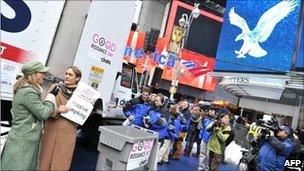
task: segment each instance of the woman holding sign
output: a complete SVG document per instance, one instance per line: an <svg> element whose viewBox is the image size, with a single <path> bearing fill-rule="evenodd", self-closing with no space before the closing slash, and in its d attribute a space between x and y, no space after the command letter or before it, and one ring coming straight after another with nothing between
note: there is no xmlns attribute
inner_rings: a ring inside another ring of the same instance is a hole
<svg viewBox="0 0 304 171"><path fill-rule="evenodd" d="M54 105L52 102L55 96L47 96L47 100L43 101L42 96L42 87L44 75L50 69L44 66L41 62L36 61L32 61L24 64L21 70L24 75L14 84L13 91L14 94L13 99L11 113L12 111L12 126L7 138L6 144L5 144L1 158L1 170L33 170L37 169L38 156L40 139L43 127L43 121L51 117L54 110ZM61 112L67 112L67 108L64 106L59 106L56 111Z"/></svg>
<svg viewBox="0 0 304 171"><path fill-rule="evenodd" d="M47 120L45 124L44 132L42 136L41 143L41 150L40 155L39 170L69 170L70 168L76 141L77 124L63 117L59 116L52 119ZM72 66L67 69L65 75L65 79L63 83L61 82L55 85L51 86L50 93L55 95L55 98L57 106L65 105L72 95L77 86L78 83L81 78L82 74L78 67Z"/></svg>

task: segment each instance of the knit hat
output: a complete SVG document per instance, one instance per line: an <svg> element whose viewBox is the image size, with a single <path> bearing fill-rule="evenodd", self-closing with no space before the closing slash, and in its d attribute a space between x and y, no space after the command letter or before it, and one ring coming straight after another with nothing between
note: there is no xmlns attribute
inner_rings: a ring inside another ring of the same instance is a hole
<svg viewBox="0 0 304 171"><path fill-rule="evenodd" d="M43 73L47 72L49 69L49 67L47 67L40 62L38 61L31 61L27 62L23 65L21 69L23 74L25 75L29 75L31 74L40 72Z"/></svg>
<svg viewBox="0 0 304 171"><path fill-rule="evenodd" d="M291 129L289 127L285 126L281 126L279 129L288 133L289 136L291 133Z"/></svg>

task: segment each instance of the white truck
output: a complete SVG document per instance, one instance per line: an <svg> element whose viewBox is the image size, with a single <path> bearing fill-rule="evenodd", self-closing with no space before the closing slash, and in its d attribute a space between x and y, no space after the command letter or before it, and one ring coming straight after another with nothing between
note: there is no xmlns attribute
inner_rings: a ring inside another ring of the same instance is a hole
<svg viewBox="0 0 304 171"><path fill-rule="evenodd" d="M100 1L96 0L76 1L30 1L32 0L17 1L3 0L1 4L1 114L2 118L9 118L12 98L12 87L16 77L20 73L20 69L23 63L28 60L38 60L44 63L51 68L49 80L60 80L64 78L64 73L67 66L76 65L81 69L83 76L81 80L95 88L101 93L102 109L97 111L106 120L121 120L125 117L122 114L122 107L125 102L138 94L138 88L135 66L129 63L123 62L123 56L135 11L136 1Z"/></svg>

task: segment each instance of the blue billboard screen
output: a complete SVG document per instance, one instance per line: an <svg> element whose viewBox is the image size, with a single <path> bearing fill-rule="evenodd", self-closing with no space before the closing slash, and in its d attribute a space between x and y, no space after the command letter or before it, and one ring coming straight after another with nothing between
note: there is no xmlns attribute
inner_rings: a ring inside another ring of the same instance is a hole
<svg viewBox="0 0 304 171"><path fill-rule="evenodd" d="M301 37L299 51L298 50L298 55L296 64L296 68L299 68L297 69L303 70L304 66L304 41L303 37ZM301 33L302 36L304 33L303 29L302 31L302 35Z"/></svg>
<svg viewBox="0 0 304 171"><path fill-rule="evenodd" d="M300 0L257 0L227 0L226 9L216 58L216 71L243 72L285 72L290 70L292 63L292 57L294 50L297 32L297 27L300 8Z"/></svg>

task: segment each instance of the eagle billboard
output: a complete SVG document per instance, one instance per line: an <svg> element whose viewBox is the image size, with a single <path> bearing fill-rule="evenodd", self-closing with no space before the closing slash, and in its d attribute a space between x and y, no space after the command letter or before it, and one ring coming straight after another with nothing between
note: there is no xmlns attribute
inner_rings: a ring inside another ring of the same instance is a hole
<svg viewBox="0 0 304 171"><path fill-rule="evenodd" d="M248 72L273 72L282 73L290 70L292 65L292 57L295 50L295 46L299 17L300 5L300 0L263 0L259 1L251 0L227 0L226 8L216 59L215 71Z"/></svg>

